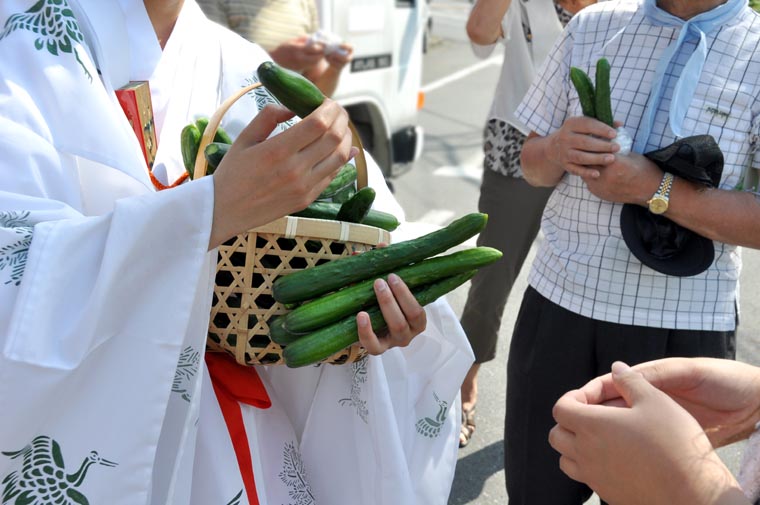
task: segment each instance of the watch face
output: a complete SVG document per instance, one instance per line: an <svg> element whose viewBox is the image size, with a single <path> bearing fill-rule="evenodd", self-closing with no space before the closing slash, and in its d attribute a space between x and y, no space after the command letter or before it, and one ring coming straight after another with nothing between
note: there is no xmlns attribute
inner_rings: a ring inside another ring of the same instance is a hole
<svg viewBox="0 0 760 505"><path fill-rule="evenodd" d="M666 199L659 197L654 197L649 203L649 209L651 213L658 214L662 214L667 210L668 206L668 202Z"/></svg>

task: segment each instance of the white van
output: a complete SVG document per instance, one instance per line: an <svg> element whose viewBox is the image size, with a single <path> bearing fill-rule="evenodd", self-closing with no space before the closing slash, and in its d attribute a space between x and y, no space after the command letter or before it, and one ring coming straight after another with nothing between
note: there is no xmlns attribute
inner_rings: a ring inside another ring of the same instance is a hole
<svg viewBox="0 0 760 505"><path fill-rule="evenodd" d="M419 159L423 142L423 131L417 124L417 113L425 101L421 91L423 43L428 22L428 0L319 0L320 21L323 29L338 36L354 47L353 60L344 70L333 98L346 107L352 120L360 134L365 147L381 167L387 179L393 176L400 167Z"/></svg>

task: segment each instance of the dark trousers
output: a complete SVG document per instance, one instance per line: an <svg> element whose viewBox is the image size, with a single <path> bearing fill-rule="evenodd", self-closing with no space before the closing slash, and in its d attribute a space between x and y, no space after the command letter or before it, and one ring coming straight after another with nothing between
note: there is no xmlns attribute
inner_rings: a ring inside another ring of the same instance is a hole
<svg viewBox="0 0 760 505"><path fill-rule="evenodd" d="M630 365L666 357L693 357L700 356L735 359L735 332L675 330L623 325L593 320L568 311L548 300L529 286L524 296L510 346L507 369L507 398L504 442L506 482L510 505L579 505L590 497L591 491L588 487L569 478L559 468L559 454L548 444L548 433L555 423L552 417L552 407L565 392L580 387L596 376L608 373L613 362L620 359Z"/></svg>
<svg viewBox="0 0 760 505"><path fill-rule="evenodd" d="M520 272L525 259L539 231L542 212L554 188L540 188L529 185L524 179L506 176L486 168L483 174L478 207L479 211L488 215L488 223L477 239L477 246L490 246L503 252L501 260L479 270L472 280L460 322L471 344L475 357L475 363L482 363L492 360L496 355L498 336L506 303L513 285Z"/></svg>

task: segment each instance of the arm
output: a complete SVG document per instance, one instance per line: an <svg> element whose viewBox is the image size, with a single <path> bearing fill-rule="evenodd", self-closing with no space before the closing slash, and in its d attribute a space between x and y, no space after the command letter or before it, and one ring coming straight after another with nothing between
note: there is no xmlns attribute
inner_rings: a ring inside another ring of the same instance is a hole
<svg viewBox="0 0 760 505"><path fill-rule="evenodd" d="M760 230L757 225L760 220L760 203L754 195L745 192L717 189L711 190L676 177L671 191L669 206L665 216L677 223L708 238L725 243L755 248L760 248ZM597 171L599 176L594 178L583 175L590 191L600 198L610 201L622 203L629 203L646 206L648 201L655 192L664 173L651 161L639 154L632 153L625 156L615 156L615 162Z"/></svg>
<svg viewBox="0 0 760 505"><path fill-rule="evenodd" d="M499 38L504 36L502 29L502 21L511 3L511 0L478 0L473 7L469 15L466 26L467 33L471 42L480 45L489 45L495 43Z"/></svg>

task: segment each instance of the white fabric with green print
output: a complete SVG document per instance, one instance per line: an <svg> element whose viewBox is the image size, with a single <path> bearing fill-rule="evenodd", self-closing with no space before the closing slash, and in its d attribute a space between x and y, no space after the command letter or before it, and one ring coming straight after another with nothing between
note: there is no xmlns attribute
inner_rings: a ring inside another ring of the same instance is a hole
<svg viewBox="0 0 760 505"><path fill-rule="evenodd" d="M0 415L0 488L22 504L43 505L56 502L119 505L247 505L248 501L230 439L203 361L216 257L207 251L213 211L213 181L210 176L157 194L150 184L140 148L112 92L129 80L150 80L159 144L154 173L165 181L173 181L184 171L179 144L181 128L199 115L209 116L223 100L253 78L255 68L268 57L264 51L205 19L193 0L188 0L163 52L158 45L142 0L1 0L0 9L0 153L0 384L0 404L8 415ZM357 367L325 366L294 370L283 366L258 368L274 406L266 411L241 404L261 505L341 504L348 495L356 505L445 505L452 482L457 450L459 385L473 359L467 340L449 304L441 299L427 308L428 329L407 348L392 350ZM268 100L266 94L254 93L236 103L225 118L224 128L235 137ZM369 182L377 191L375 207L403 218L403 212L385 184L379 168L370 159ZM37 488L26 473L39 466L77 483L64 491L57 481ZM402 225L392 240L408 239L416 228Z"/></svg>

